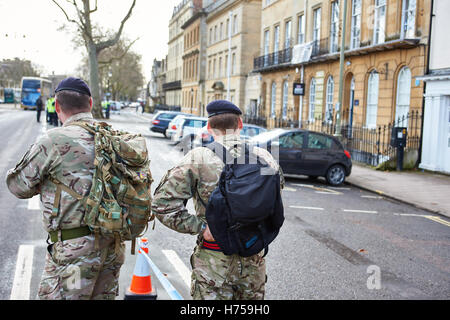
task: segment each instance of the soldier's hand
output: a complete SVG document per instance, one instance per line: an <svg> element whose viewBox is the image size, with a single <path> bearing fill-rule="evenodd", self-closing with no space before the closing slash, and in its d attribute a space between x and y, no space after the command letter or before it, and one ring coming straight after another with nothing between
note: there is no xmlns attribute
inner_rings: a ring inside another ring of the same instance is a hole
<svg viewBox="0 0 450 320"><path fill-rule="evenodd" d="M203 238L208 241L215 241L214 237L213 236L210 231L209 226L207 225L205 230L203 234Z"/></svg>

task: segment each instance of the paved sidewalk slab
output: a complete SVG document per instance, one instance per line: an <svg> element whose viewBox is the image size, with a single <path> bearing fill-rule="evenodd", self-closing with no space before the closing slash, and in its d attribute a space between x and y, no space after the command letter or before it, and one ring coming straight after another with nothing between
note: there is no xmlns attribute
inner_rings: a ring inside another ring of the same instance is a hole
<svg viewBox="0 0 450 320"><path fill-rule="evenodd" d="M394 171L379 171L353 163L352 174L345 180L350 184L375 192L382 195L414 205L414 206L450 217L450 176L420 171L404 171L400 172Z"/></svg>

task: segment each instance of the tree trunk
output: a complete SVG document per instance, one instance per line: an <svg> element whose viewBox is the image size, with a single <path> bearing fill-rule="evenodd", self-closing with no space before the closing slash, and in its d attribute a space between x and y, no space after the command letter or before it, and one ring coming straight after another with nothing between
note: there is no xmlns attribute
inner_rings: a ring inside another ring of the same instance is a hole
<svg viewBox="0 0 450 320"><path fill-rule="evenodd" d="M88 50L89 55L90 77L90 87L93 100L93 105L92 114L95 119L103 119L103 115L102 111L101 102L99 82L98 67L98 58L96 50L96 47L94 43L90 43Z"/></svg>

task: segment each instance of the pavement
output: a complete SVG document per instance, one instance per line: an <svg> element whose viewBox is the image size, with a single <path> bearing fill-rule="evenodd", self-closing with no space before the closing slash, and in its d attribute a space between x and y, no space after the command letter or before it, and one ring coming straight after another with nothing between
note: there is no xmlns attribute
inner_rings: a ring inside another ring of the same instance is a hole
<svg viewBox="0 0 450 320"><path fill-rule="evenodd" d="M391 198L406 203L410 204L418 208L426 210L449 217L450 217L450 176L418 169L419 170L397 171L379 171L369 167L353 162L352 173L346 180L347 183L369 191L375 192L387 198Z"/></svg>

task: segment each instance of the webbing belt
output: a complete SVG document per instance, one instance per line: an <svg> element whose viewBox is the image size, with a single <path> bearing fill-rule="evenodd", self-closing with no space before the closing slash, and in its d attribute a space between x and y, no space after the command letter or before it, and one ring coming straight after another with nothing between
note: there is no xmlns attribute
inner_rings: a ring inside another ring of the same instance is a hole
<svg viewBox="0 0 450 320"><path fill-rule="evenodd" d="M88 235L90 235L92 232L88 226L84 226L84 227L75 228L71 229L67 229L54 231L49 232L50 239L52 243L60 241L70 240Z"/></svg>

